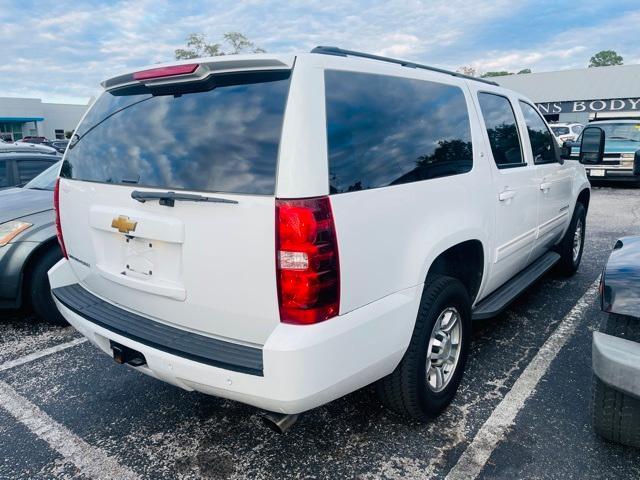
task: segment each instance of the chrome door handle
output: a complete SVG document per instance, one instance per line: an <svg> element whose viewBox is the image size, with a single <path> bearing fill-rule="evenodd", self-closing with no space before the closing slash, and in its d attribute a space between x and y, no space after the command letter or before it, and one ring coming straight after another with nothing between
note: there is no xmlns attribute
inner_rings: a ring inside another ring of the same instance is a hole
<svg viewBox="0 0 640 480"><path fill-rule="evenodd" d="M512 190L505 190L499 194L499 201L506 201L511 199L515 197L516 195L516 191Z"/></svg>
<svg viewBox="0 0 640 480"><path fill-rule="evenodd" d="M540 184L540 190L545 191L547 191L551 189L552 185L552 183L548 182L544 182Z"/></svg>

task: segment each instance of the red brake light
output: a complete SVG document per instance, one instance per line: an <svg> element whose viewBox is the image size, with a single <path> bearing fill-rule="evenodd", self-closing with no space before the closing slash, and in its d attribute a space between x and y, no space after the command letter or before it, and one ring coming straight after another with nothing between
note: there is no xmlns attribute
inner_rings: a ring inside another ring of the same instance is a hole
<svg viewBox="0 0 640 480"><path fill-rule="evenodd" d="M53 199L53 203L55 214L55 221L56 233L57 239L61 249L63 256L68 259L68 257L63 237L60 219L59 202L59 192L60 178L57 178L55 185Z"/></svg>
<svg viewBox="0 0 640 480"><path fill-rule="evenodd" d="M276 258L280 317L282 322L294 324L312 324L326 320L338 315L339 305L340 277L338 252L335 227L329 197L319 197L310 199L276 200L277 233Z"/></svg>
<svg viewBox="0 0 640 480"><path fill-rule="evenodd" d="M183 65L179 65L155 68L134 73L132 78L135 80L145 80L180 75L193 73L199 66L199 64L185 64Z"/></svg>

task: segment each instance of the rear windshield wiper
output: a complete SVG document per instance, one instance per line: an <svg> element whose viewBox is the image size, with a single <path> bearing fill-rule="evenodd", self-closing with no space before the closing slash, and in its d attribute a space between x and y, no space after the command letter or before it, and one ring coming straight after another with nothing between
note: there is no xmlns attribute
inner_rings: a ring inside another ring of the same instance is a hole
<svg viewBox="0 0 640 480"><path fill-rule="evenodd" d="M181 201L206 202L230 204L238 204L238 201L226 199L216 197L212 197L194 194L178 193L172 191L164 192L160 192L138 191L136 190L131 193L131 198L143 203L149 200L159 200L159 204L165 206L173 207L176 200Z"/></svg>

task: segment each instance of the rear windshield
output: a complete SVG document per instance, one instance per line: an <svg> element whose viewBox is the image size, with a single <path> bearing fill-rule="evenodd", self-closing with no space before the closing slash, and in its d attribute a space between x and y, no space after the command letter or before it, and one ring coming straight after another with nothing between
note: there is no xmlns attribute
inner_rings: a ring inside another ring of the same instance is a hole
<svg viewBox="0 0 640 480"><path fill-rule="evenodd" d="M270 195L274 193L278 150L290 75L289 71L215 75L205 82L178 86L149 88L138 86L103 93L78 129L67 151L61 176L86 181L175 189Z"/></svg>
<svg viewBox="0 0 640 480"><path fill-rule="evenodd" d="M569 129L568 127L560 126L551 126L551 130L553 131L555 135L566 135L570 133Z"/></svg>

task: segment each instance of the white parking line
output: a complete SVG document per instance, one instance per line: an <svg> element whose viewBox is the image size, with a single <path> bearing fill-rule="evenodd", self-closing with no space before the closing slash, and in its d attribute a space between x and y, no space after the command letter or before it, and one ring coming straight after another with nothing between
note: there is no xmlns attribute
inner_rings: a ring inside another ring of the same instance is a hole
<svg viewBox="0 0 640 480"><path fill-rule="evenodd" d="M0 365L0 372L25 364L38 359L61 351L86 342L87 338L79 338L74 340L32 353L4 363Z"/></svg>
<svg viewBox="0 0 640 480"><path fill-rule="evenodd" d="M477 478L499 442L504 439L508 430L513 424L516 416L533 392L553 361L575 331L582 318L583 314L596 298L600 279L596 279L567 315L563 319L516 381L511 389L505 396L475 436L455 465L446 476L445 480L471 480Z"/></svg>
<svg viewBox="0 0 640 480"><path fill-rule="evenodd" d="M64 426L58 423L35 405L17 392L7 383L0 381L0 408L4 409L39 438L47 442L49 446L63 456L65 460L74 464L83 475L95 479L117 479L132 480L140 478L132 470L120 464L112 457L108 455L102 450L88 444Z"/></svg>

